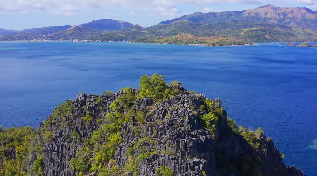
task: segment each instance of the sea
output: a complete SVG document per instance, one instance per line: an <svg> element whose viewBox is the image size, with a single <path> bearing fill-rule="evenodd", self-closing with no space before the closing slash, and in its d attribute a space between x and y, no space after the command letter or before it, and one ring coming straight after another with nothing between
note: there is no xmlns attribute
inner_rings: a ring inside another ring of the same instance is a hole
<svg viewBox="0 0 317 176"><path fill-rule="evenodd" d="M114 42L104 43L55 42L0 42L0 125L5 128L11 127L28 126L36 127L52 113L55 107L68 99L75 99L78 93L83 92L90 94L102 94L106 90L115 92L124 87L138 87L140 77L145 74L150 75L157 73L164 76L167 83L175 80L180 81L186 89L205 94L210 99L220 98L230 118L234 119L238 124L252 130L262 127L267 137L272 137L281 153L285 154L284 162L302 169L307 176L317 175L317 141L313 142L317 137L317 48L302 48L285 46L284 43L262 43L252 46L209 47L201 46L171 45L119 43Z"/></svg>

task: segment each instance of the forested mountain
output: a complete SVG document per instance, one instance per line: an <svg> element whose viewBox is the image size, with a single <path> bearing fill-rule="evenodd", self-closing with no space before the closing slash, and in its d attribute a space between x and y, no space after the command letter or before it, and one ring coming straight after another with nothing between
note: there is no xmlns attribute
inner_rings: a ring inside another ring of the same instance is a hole
<svg viewBox="0 0 317 176"><path fill-rule="evenodd" d="M174 19L161 22L160 24L169 24L181 20L186 20L198 23L209 23L230 22L257 22L275 24L281 24L286 25L299 26L304 28L317 29L317 11L312 11L311 9L305 8L293 7L295 8L284 8L276 7L272 5L267 5L254 9L239 11L213 12L206 13L198 12L188 15L183 16L179 18Z"/></svg>
<svg viewBox="0 0 317 176"><path fill-rule="evenodd" d="M17 31L12 30L8 30L0 28L0 36L3 35L11 35L17 33Z"/></svg>
<svg viewBox="0 0 317 176"><path fill-rule="evenodd" d="M124 29L132 26L134 25L128 22L118 20L106 19L103 19L99 20L95 20L91 22L79 25L82 26L89 28L105 31L111 31Z"/></svg>
<svg viewBox="0 0 317 176"><path fill-rule="evenodd" d="M102 31L85 27L81 26L74 26L65 30L54 33L53 34L48 36L49 39L54 40L74 40L72 39L84 40L100 34L102 33Z"/></svg>
<svg viewBox="0 0 317 176"><path fill-rule="evenodd" d="M108 19L103 19L99 20L95 20L91 22L78 25L83 27L104 31L111 31L124 29L133 26L133 24L124 21ZM8 30L0 28L0 35L12 35L18 33L23 33L23 34L19 34L19 36L23 36L24 33L38 34L47 36L57 32L62 31L68 29L72 27L71 25L66 25L62 26L53 26L38 28L25 29L21 31L13 30Z"/></svg>
<svg viewBox="0 0 317 176"><path fill-rule="evenodd" d="M211 24L203 23L197 23L189 21L179 21L164 25L161 24L146 28L141 27L136 25L130 28L118 31L108 33L104 33L98 36L93 38L94 40L109 41L111 40L114 41L133 40L142 37L154 37L165 36L169 37L184 33L190 34L199 37L217 36L222 37L233 37L237 39L246 40L253 42L281 41L312 41L317 39L317 33L310 29L305 29L305 30L301 28L275 24L256 23L238 22L224 22Z"/></svg>
<svg viewBox="0 0 317 176"><path fill-rule="evenodd" d="M12 35L2 36L0 36L0 41L12 41L27 40L31 40L43 37L43 35L29 33L21 32L22 33L17 33Z"/></svg>
<svg viewBox="0 0 317 176"><path fill-rule="evenodd" d="M160 24L145 28L138 25L132 25L131 23L115 20L108 19L98 20L83 24L78 27L72 28L68 28L71 26L59 26L26 30L24 32L39 34L53 40L85 39L105 41L129 41L140 38L170 37L185 33L198 37L220 37L257 42L286 41L302 42L303 41L317 41L317 12L306 8L281 8L268 5L254 9L242 11L220 12L202 13L198 12L193 14L184 16L173 20L165 21ZM29 40L32 35L26 35L26 33L4 37L0 37L0 40ZM25 34L26 38L22 38Z"/></svg>
<svg viewBox="0 0 317 176"><path fill-rule="evenodd" d="M60 31L67 29L71 27L70 25L67 25L63 26L53 26L38 28L26 29L21 32L29 33L38 34L45 35L49 35L54 33Z"/></svg>

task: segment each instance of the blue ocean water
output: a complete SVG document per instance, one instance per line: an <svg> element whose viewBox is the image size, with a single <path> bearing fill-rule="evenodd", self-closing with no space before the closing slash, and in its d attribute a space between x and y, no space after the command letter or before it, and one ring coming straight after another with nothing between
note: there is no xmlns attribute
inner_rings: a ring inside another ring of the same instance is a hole
<svg viewBox="0 0 317 176"><path fill-rule="evenodd" d="M313 149L313 140L317 138L317 49L280 46L276 43L267 43L256 46L226 47L216 47L119 43L76 43L58 42L36 43L2 42L0 46L0 123L4 127L29 125L36 127L52 113L53 109L67 99L74 99L80 91L93 94L102 94L105 90L116 91L123 87L137 87L139 78L143 75L156 73L165 75L167 81L177 80L181 82L185 88L205 94L210 98L220 98L229 114L237 123L251 129L255 129L261 126L268 136L272 137L280 151L285 154L285 164L294 165L304 170L305 174L309 176L317 175L317 150Z"/></svg>

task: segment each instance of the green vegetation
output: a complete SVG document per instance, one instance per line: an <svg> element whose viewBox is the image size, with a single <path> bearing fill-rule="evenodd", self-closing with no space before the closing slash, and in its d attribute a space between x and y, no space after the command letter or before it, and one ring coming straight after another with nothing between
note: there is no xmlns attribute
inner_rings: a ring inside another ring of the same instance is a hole
<svg viewBox="0 0 317 176"><path fill-rule="evenodd" d="M168 44L181 44L185 45L194 44L198 44L202 45L203 44L209 46L222 46L239 45L243 45L252 43L244 40L239 40L232 38L211 37L197 37L190 34L181 34L171 37L166 37L146 38L138 38L134 40L132 40L132 42L139 43L149 43Z"/></svg>
<svg viewBox="0 0 317 176"><path fill-rule="evenodd" d="M169 84L166 83L162 75L155 74L150 77L146 75L140 78L140 88L135 95L132 88L125 88L120 90L124 92L124 95L120 97L109 106L113 110L105 116L107 123L94 132L85 149L80 150L76 155L76 158L73 158L70 163L74 170L80 175L88 174L90 172L98 172L98 175L108 175L112 173L118 174L124 171L119 169L115 162L113 162L115 151L118 145L122 142L122 138L120 134L123 125L130 123L134 116L139 123L139 125L145 125L145 112L141 111L136 111L134 105L136 99L143 98L148 96L153 98L158 101L174 96L177 91L169 88ZM130 157L129 163L127 165L124 172L131 172L135 174L137 173L137 168L141 160L142 160L158 153L154 151L147 151L141 147L141 144L148 143L155 143L155 142L150 135L137 141L133 146L129 148L127 153ZM91 120L90 112L86 110L86 115L82 120L86 122ZM139 127L135 127L134 132L136 136L140 136L141 130ZM140 149L139 154L134 160L132 156L135 150ZM111 167L105 168L104 166L110 162L114 163ZM73 132L72 136L79 137L76 132ZM171 154L170 152L166 152L166 154Z"/></svg>
<svg viewBox="0 0 317 176"><path fill-rule="evenodd" d="M0 41L18 41L27 40L31 40L43 37L43 35L28 33L22 32L24 33L19 33L6 36L0 36Z"/></svg>
<svg viewBox="0 0 317 176"><path fill-rule="evenodd" d="M170 168L164 166L160 166L160 167L156 169L156 176L173 176L175 175L173 170Z"/></svg>
<svg viewBox="0 0 317 176"><path fill-rule="evenodd" d="M36 175L42 175L44 170L43 156L40 156L35 160L34 165L32 169Z"/></svg>
<svg viewBox="0 0 317 176"><path fill-rule="evenodd" d="M2 129L0 126L0 175L7 176L13 176L17 175L22 176L27 175L27 163L28 159L27 155L32 149L33 151L32 144L33 140L35 136L35 130L30 127L24 127L14 128ZM38 167L38 171L42 171L40 167Z"/></svg>
<svg viewBox="0 0 317 176"><path fill-rule="evenodd" d="M103 93L106 95L111 95L115 93L112 91L107 91L107 90Z"/></svg>
<svg viewBox="0 0 317 176"><path fill-rule="evenodd" d="M176 90L170 89L168 84L164 81L164 76L162 75L155 74L150 77L147 75L141 77L140 81L140 85L139 97L142 98L149 96L156 100L161 101L164 99L169 98L170 98L178 91Z"/></svg>
<svg viewBox="0 0 317 176"><path fill-rule="evenodd" d="M68 29L57 32L50 35L47 37L51 40L74 40L76 39L81 40L85 40L90 38L94 36L96 36L102 33L102 31L81 26L75 26Z"/></svg>
<svg viewBox="0 0 317 176"><path fill-rule="evenodd" d="M69 114L73 109L72 100L68 100L64 102L64 104L63 102L61 106L55 108L54 112L53 112L52 116L55 118L67 115L69 115Z"/></svg>

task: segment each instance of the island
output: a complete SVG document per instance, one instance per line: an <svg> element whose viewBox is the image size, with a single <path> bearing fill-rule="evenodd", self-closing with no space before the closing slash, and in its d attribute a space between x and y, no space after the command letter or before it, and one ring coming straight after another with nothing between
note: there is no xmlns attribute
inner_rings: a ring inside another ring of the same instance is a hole
<svg viewBox="0 0 317 176"><path fill-rule="evenodd" d="M212 100L202 94L186 90L178 80L167 84L162 75L155 74L151 76L145 75L140 78L139 88L124 88L116 93L107 90L103 95L88 95L80 92L75 100L68 100L55 109L51 115L36 129L29 127L11 128L5 129L0 127L0 175L18 175L47 176L66 175L70 176L81 175L98 175L103 176L122 175L145 176L151 175L168 176L184 175L209 176L217 175L226 176L246 175L251 176L269 175L280 176L303 176L303 172L294 166L288 167L283 163L284 156L276 147L272 139L266 136L261 127L254 131L241 126L237 126L236 122L228 117L219 99Z"/></svg>
<svg viewBox="0 0 317 176"><path fill-rule="evenodd" d="M306 42L302 43L299 45L294 44L294 43L289 42L285 44L286 46L299 47L317 47L317 45L313 45Z"/></svg>
<svg viewBox="0 0 317 176"><path fill-rule="evenodd" d="M204 37L198 37L191 34L190 34L182 33L184 34L179 34L175 36L169 37L159 36L161 37L144 37L135 39L130 42L135 43L142 43L163 44L170 44L191 45L196 45L215 46L227 46L248 45L253 45L250 41L244 40L239 40L232 37L233 38L227 38L214 36Z"/></svg>

